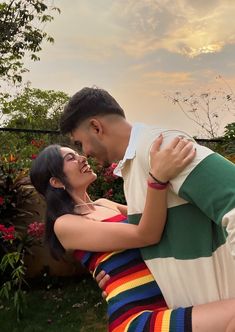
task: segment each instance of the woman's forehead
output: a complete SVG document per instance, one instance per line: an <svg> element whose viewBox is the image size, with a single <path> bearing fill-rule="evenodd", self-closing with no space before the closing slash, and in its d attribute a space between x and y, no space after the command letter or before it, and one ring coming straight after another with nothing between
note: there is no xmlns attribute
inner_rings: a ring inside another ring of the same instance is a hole
<svg viewBox="0 0 235 332"><path fill-rule="evenodd" d="M61 152L62 156L64 156L69 153L74 153L72 154L76 153L77 155L77 152L72 149L68 147L61 147Z"/></svg>

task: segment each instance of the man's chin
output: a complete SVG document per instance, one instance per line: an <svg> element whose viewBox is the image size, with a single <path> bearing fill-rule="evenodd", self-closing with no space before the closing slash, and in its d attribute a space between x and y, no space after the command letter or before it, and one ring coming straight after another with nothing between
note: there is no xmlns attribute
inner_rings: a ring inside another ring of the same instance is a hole
<svg viewBox="0 0 235 332"><path fill-rule="evenodd" d="M100 160L96 158L93 158L96 160L97 164L98 164L103 167L105 168L110 166L111 163L109 161L105 160Z"/></svg>
<svg viewBox="0 0 235 332"><path fill-rule="evenodd" d="M105 168L109 167L111 164L109 161L103 161L102 167L103 166Z"/></svg>

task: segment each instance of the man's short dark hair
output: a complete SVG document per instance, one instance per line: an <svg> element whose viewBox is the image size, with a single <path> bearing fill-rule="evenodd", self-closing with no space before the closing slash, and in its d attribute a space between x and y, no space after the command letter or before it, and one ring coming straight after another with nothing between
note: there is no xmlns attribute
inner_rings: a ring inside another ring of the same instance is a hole
<svg viewBox="0 0 235 332"><path fill-rule="evenodd" d="M126 118L123 110L114 98L106 91L102 89L96 88L91 88L85 87L73 95L65 106L61 117L60 124L60 129L63 134L70 133L75 129L85 120L93 116L102 115L106 115L115 114Z"/></svg>

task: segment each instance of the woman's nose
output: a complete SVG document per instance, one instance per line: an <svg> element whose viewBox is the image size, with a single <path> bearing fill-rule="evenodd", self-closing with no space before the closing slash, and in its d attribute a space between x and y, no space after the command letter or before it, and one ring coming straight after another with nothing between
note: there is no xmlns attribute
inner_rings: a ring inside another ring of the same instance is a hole
<svg viewBox="0 0 235 332"><path fill-rule="evenodd" d="M88 159L84 156L80 155L78 157L78 161L82 163L86 162L87 160Z"/></svg>

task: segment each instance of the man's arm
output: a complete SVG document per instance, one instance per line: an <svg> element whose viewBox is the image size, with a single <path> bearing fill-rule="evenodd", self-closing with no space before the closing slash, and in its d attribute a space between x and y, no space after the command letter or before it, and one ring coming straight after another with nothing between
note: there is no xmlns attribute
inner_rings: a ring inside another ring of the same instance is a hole
<svg viewBox="0 0 235 332"><path fill-rule="evenodd" d="M235 260L235 165L225 158L206 147L200 145L195 142L197 153L194 159L177 177L170 181L173 191L180 197L198 207L203 213L217 224L225 227L228 234L227 241L230 247L231 253ZM163 133L164 140L163 140L162 148L167 144L176 136L180 135L180 131L167 131ZM150 151L150 147L146 146L146 140L145 143L145 150L141 147L140 151ZM185 138L194 141L191 137L185 133L181 133ZM147 157L140 153L138 155L143 161Z"/></svg>
<svg viewBox="0 0 235 332"><path fill-rule="evenodd" d="M178 176L171 182L174 190L178 195L187 201L199 207L201 211L218 225L225 226L228 234L227 240L230 246L232 255L235 259L235 165L218 154L213 152L208 154L207 155L208 149L197 144L197 155L194 161Z"/></svg>

